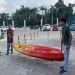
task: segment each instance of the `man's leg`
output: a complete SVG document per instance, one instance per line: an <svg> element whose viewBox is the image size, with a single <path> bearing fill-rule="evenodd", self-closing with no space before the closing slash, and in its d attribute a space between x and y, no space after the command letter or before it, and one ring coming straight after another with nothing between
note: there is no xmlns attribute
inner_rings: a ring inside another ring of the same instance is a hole
<svg viewBox="0 0 75 75"><path fill-rule="evenodd" d="M63 73L68 71L69 60L69 56L70 46L66 45L64 45L64 64L62 68L61 69L60 73Z"/></svg>
<svg viewBox="0 0 75 75"><path fill-rule="evenodd" d="M1 50L0 52L0 57L1 55Z"/></svg>
<svg viewBox="0 0 75 75"><path fill-rule="evenodd" d="M10 43L7 43L7 51L6 55L10 54L9 53L10 47Z"/></svg>
<svg viewBox="0 0 75 75"><path fill-rule="evenodd" d="M62 44L62 51L64 54L64 48L65 50L64 45L64 44ZM64 67L64 65L62 65L61 64L60 69L63 69Z"/></svg>
<svg viewBox="0 0 75 75"><path fill-rule="evenodd" d="M70 46L68 45L66 45L64 51L64 70L67 71L68 71L69 59Z"/></svg>
<svg viewBox="0 0 75 75"><path fill-rule="evenodd" d="M11 43L11 54L13 54L13 43Z"/></svg>

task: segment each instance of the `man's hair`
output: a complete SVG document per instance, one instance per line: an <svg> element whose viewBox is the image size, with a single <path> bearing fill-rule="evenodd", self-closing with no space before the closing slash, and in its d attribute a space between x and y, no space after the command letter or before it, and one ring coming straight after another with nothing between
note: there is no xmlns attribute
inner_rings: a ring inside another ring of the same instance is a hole
<svg viewBox="0 0 75 75"><path fill-rule="evenodd" d="M59 20L65 23L68 21L64 18L62 18Z"/></svg>

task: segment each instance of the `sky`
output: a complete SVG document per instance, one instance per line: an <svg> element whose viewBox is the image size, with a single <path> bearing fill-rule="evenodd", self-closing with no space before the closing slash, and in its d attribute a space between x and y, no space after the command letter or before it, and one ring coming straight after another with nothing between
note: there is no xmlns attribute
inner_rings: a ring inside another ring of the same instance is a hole
<svg viewBox="0 0 75 75"><path fill-rule="evenodd" d="M53 5L59 0L0 0L0 13L4 12L8 13L12 13L16 11L16 9L18 9L22 6L20 5L24 5L26 7L31 7L31 8L35 7L46 6L48 8L52 5ZM69 3L73 3L74 5L75 1L75 0L64 0L64 2L67 6L68 4Z"/></svg>

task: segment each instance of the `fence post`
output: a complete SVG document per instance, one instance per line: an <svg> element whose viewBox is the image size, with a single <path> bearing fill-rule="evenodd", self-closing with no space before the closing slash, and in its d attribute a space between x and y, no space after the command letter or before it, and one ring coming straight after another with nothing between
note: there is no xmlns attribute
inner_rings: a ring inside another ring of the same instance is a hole
<svg viewBox="0 0 75 75"><path fill-rule="evenodd" d="M26 36L24 33L24 43L26 44L27 43Z"/></svg>
<svg viewBox="0 0 75 75"><path fill-rule="evenodd" d="M18 34L18 44L20 44L20 39Z"/></svg>
<svg viewBox="0 0 75 75"><path fill-rule="evenodd" d="M36 36L34 31L33 34L34 39L35 41L35 36Z"/></svg>

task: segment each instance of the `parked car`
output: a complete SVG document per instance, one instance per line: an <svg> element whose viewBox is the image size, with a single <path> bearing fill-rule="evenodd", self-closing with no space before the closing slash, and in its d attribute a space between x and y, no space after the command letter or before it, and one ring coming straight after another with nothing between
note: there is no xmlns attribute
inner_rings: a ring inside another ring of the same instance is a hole
<svg viewBox="0 0 75 75"><path fill-rule="evenodd" d="M46 24L42 26L42 30L45 31L50 31L51 27L50 24Z"/></svg>
<svg viewBox="0 0 75 75"><path fill-rule="evenodd" d="M5 33L7 31L8 27L3 27L1 28ZM12 30L15 30L15 27L12 27Z"/></svg>
<svg viewBox="0 0 75 75"><path fill-rule="evenodd" d="M58 31L58 27L55 25L54 24L52 31Z"/></svg>

